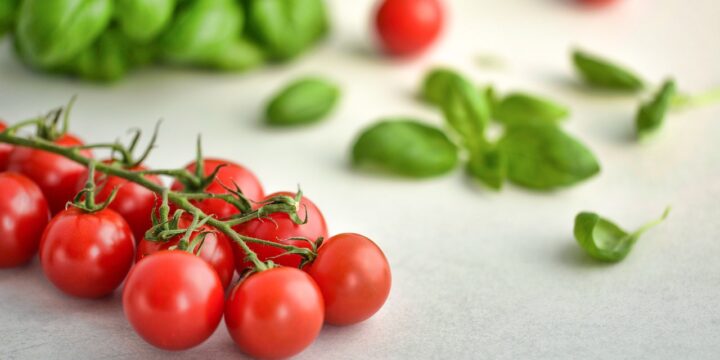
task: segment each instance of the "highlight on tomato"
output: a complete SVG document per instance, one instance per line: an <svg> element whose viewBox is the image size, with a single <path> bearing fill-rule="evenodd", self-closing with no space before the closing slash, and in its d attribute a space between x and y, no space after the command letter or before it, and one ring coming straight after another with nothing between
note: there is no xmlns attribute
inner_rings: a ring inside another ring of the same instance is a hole
<svg viewBox="0 0 720 360"><path fill-rule="evenodd" d="M90 211L72 206L53 217L43 233L40 246L40 258L43 270L46 276L57 288L70 295L87 298L96 298L108 295L114 291L124 279L133 263L135 244L131 230L126 221L116 212L108 208Z"/></svg>
<svg viewBox="0 0 720 360"><path fill-rule="evenodd" d="M11 153L8 162L8 170L18 172L30 178L39 186L48 202L52 213L56 214L65 209L67 203L73 199L76 194L82 187L82 183L87 177L87 171L86 167L62 156L37 149L26 147L15 147ZM52 141L56 144L66 147L80 146L84 143L78 138L70 134L65 134ZM83 149L79 151L82 156L92 158L92 152L88 149Z"/></svg>
<svg viewBox="0 0 720 360"><path fill-rule="evenodd" d="M215 270L205 261L194 255L183 251L161 251L138 262L128 276L123 293L123 308L126 317L136 332L147 342L159 348L167 350L184 350L199 345L212 335L222 318L224 305L224 294L223 287Z"/></svg>
<svg viewBox="0 0 720 360"><path fill-rule="evenodd" d="M2 172L0 176L0 268L20 266L30 261L37 252L42 233L50 218L49 206L40 189L33 181L21 174L12 172Z"/></svg>
<svg viewBox="0 0 720 360"><path fill-rule="evenodd" d="M228 193L226 188L235 189L235 184L239 187L244 195L251 201L260 201L264 195L264 190L258 178L247 168L239 164L230 161L214 158L205 158L202 162L202 171L197 174L202 177L206 177L210 175L219 168L214 180L204 188L193 188L188 184L184 184L176 180L172 185L171 189L175 191L183 191L188 192L203 191L214 194L224 194ZM226 218L238 213L238 209L222 199L207 199L199 201L192 201L192 203L206 213L214 215L220 219ZM197 166L197 162L192 162L184 168L193 173L198 172Z"/></svg>
<svg viewBox="0 0 720 360"><path fill-rule="evenodd" d="M376 11L375 22L377 34L383 49L387 54L398 56L405 56L416 55L429 47L437 39L444 25L444 11L440 0L383 0Z"/></svg>
<svg viewBox="0 0 720 360"><path fill-rule="evenodd" d="M286 267L278 267L252 274L237 285L230 294L225 306L225 323L232 338L241 350L252 357L268 359L277 359L286 358L299 353L313 343L322 328L324 310L322 294L311 277L299 269Z"/></svg>
<svg viewBox="0 0 720 360"><path fill-rule="evenodd" d="M209 226L203 225L193 230L192 234L187 241L191 242L196 239L199 234L205 233L201 244L192 251L197 255L208 263L216 272L221 282L224 289L227 288L232 280L235 270L235 264L233 252L230 241L224 234ZM183 238L184 234L180 234L164 242L160 241L154 241L143 238L138 244L136 261L139 261L146 257L178 245L179 241ZM178 224L179 228L188 228L192 222L191 216L185 215L180 220Z"/></svg>
<svg viewBox="0 0 720 360"><path fill-rule="evenodd" d="M240 234L250 237L308 249L312 247L308 241L294 238L304 238L313 242L320 237L327 238L328 234L326 222L323 215L317 206L307 197L303 196L300 201L297 213L300 219L308 219L305 224L296 224L288 214L279 212L270 214L264 218L257 218L238 225L234 229ZM301 256L296 254L283 254L286 252L280 248L248 242L250 249L256 252L260 261L271 260L279 265L298 268L302 260ZM233 244L238 274L253 265L245 259L245 254L238 245ZM296 193L288 192L278 192L266 196L265 200L281 195L295 197Z"/></svg>
<svg viewBox="0 0 720 360"><path fill-rule="evenodd" d="M391 273L389 264L381 249L372 241L364 236L352 233L345 233L336 235L326 240L320 247L312 264L306 267L306 271L315 281L322 292L325 304L325 321L334 325L347 325L364 321L376 313L384 304L389 294L391 286Z"/></svg>

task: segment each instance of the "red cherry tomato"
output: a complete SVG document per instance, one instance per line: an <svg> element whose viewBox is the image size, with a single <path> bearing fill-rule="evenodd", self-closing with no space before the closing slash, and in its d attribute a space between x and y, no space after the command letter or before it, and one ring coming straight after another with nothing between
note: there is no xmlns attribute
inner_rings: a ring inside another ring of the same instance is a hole
<svg viewBox="0 0 720 360"><path fill-rule="evenodd" d="M219 166L226 165L219 170L214 181L204 190L207 192L217 194L222 194L227 192L223 185L234 190L235 183L239 187L247 198L253 201L258 201L263 198L264 191L261 184L256 176L248 169L238 164L229 161L218 159L208 158L203 160L203 168L205 176L209 175ZM195 201L192 203L208 214L213 214L222 219L238 213L238 210L230 204L220 199L209 199L201 201ZM177 191L183 190L183 185L177 181L172 184L172 190ZM194 173L196 170L196 163L192 162L186 166L186 169Z"/></svg>
<svg viewBox="0 0 720 360"><path fill-rule="evenodd" d="M127 274L133 262L135 244L130 228L122 217L114 211L108 208L92 213L72 207L61 212L52 219L46 228L40 244L40 258L44 273L53 284L64 292L78 297L95 298L110 294L118 287Z"/></svg>
<svg viewBox="0 0 720 360"><path fill-rule="evenodd" d="M223 315L224 291L216 272L203 260L189 253L182 251L162 251L137 263L128 276L123 293L123 307L126 317L137 333L147 342L159 348L170 350L184 350L198 345L210 337L217 327Z"/></svg>
<svg viewBox="0 0 720 360"><path fill-rule="evenodd" d="M306 197L302 197L298 214L301 219L305 219L307 214L307 223L298 225L294 223L287 213L274 213L265 218L257 218L236 226L235 230L242 235L299 247L310 248L310 244L302 240L288 240L294 237L304 237L311 241L315 241L319 237L327 238L328 232L325 220L319 209ZM288 255L278 256L285 251L275 247L247 242L248 246L256 253L261 261L268 261L271 257L274 262L283 266L299 268L302 258L298 255ZM245 260L246 255L237 244L233 243L233 248L235 252L235 259L238 272L242 273L245 269L253 265ZM279 195L296 196L292 192L279 192L267 196L266 199Z"/></svg>
<svg viewBox="0 0 720 360"><path fill-rule="evenodd" d="M40 187L48 202L52 213L56 214L65 208L67 202L72 200L82 187L78 185L87 177L87 169L82 165L61 156L37 149L22 147L15 147L10 156L8 164L8 170L22 173L31 179ZM56 140L56 144L68 147L82 145L81 140L67 133ZM92 157L92 153L88 149L79 151L83 156Z"/></svg>
<svg viewBox="0 0 720 360"><path fill-rule="evenodd" d="M443 27L444 17L443 8L439 0L384 0L376 12L376 29L383 48L388 54L402 56L413 55L423 51L434 42Z"/></svg>
<svg viewBox="0 0 720 360"><path fill-rule="evenodd" d="M8 161L10 154L14 147L5 143L0 143L0 171L4 171L7 169ZM6 124L0 119L0 133L6 129Z"/></svg>
<svg viewBox="0 0 720 360"><path fill-rule="evenodd" d="M20 174L11 172L0 173L0 268L17 266L27 263L37 252L42 233L49 220L50 215L48 205L39 187L28 178Z"/></svg>
<svg viewBox="0 0 720 360"><path fill-rule="evenodd" d="M584 5L599 7L604 6L610 5L618 1L616 0L577 0Z"/></svg>
<svg viewBox="0 0 720 360"><path fill-rule="evenodd" d="M227 288L233 277L235 269L233 250L227 237L223 234L208 226L201 227L191 236L190 241L194 240L199 233L205 231L215 231L206 234L198 256L210 264L217 273L221 281L223 288ZM157 242L144 239L138 244L137 261L139 261L143 258L169 248L178 244L183 235L179 235L165 242ZM178 225L184 229L191 224L191 219L183 217Z"/></svg>
<svg viewBox="0 0 720 360"><path fill-rule="evenodd" d="M104 202L111 194L114 188L118 189L115 199L110 203L109 208L114 210L123 216L132 230L135 240L139 242L144 237L145 233L152 225L151 215L158 197L155 193L133 182L114 176L110 176L96 171L95 179L98 189L95 200L99 203ZM160 178L154 175L146 175L145 178L157 184L162 184ZM141 165L127 170L138 171L147 170L147 168ZM82 188L87 180L84 177L78 186ZM103 163L107 164L111 164L113 160L104 160Z"/></svg>
<svg viewBox="0 0 720 360"><path fill-rule="evenodd" d="M369 239L359 234L347 233L333 236L321 245L315 261L306 269L318 285L323 295L325 303L325 321L334 325L347 325L360 322L370 317L380 309L388 297L391 286L391 273L389 265L381 249Z"/></svg>
<svg viewBox="0 0 720 360"><path fill-rule="evenodd" d="M225 308L225 322L230 335L242 351L253 357L268 359L277 359L286 358L301 352L313 342L321 329L323 321L323 300L319 289L310 276L298 269L283 267L279 267L251 275L235 287L228 298Z"/></svg>

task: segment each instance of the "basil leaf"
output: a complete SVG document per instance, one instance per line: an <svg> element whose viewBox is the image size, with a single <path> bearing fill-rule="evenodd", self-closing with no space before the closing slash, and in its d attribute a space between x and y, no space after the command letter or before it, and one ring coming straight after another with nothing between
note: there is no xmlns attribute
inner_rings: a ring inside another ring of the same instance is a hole
<svg viewBox="0 0 720 360"><path fill-rule="evenodd" d="M130 39L137 42L148 42L157 36L170 22L175 6L176 0L115 0L115 18L124 34Z"/></svg>
<svg viewBox="0 0 720 360"><path fill-rule="evenodd" d="M72 62L67 65L75 73L84 79L96 81L116 81L123 77L133 64L129 55L135 53L128 42L119 31L113 29L102 34L94 44L79 54Z"/></svg>
<svg viewBox="0 0 720 360"><path fill-rule="evenodd" d="M337 85L328 80L317 77L307 77L295 81L276 94L269 103L266 109L266 122L271 125L279 125L283 126L307 124L317 122L331 112L337 102L340 95L340 91Z"/></svg>
<svg viewBox="0 0 720 360"><path fill-rule="evenodd" d="M414 120L402 118L393 118L383 120L364 130L355 143L352 150L353 163L356 167L399 175L420 178L437 176L447 173L457 166L458 158L458 149L442 131L435 127L423 124Z"/></svg>
<svg viewBox="0 0 720 360"><path fill-rule="evenodd" d="M471 153L468 161L467 168L468 174L485 185L495 190L500 190L507 176L507 157L495 146L488 145L487 147L475 153Z"/></svg>
<svg viewBox="0 0 720 360"><path fill-rule="evenodd" d="M593 258L601 261L612 262L617 262L623 260L631 250L636 242L643 233L662 222L669 214L670 208L667 208L659 219L649 222L634 232L629 233L622 229L611 221L591 212L582 212L575 217L574 234L575 238L582 249Z"/></svg>
<svg viewBox="0 0 720 360"><path fill-rule="evenodd" d="M594 155L587 147L564 132L557 126L527 125L508 128L499 142L499 148L507 157L508 179L518 185L537 190L549 190L561 187L569 186L587 179L599 173L600 167Z"/></svg>
<svg viewBox="0 0 720 360"><path fill-rule="evenodd" d="M635 73L598 56L578 50L575 50L572 56L575 67L578 72L587 84L600 88L628 91L638 91L644 88L644 81Z"/></svg>
<svg viewBox="0 0 720 360"><path fill-rule="evenodd" d="M471 152L475 152L482 148L485 144L484 132L488 125L490 117L490 106L488 102L487 97L476 88L472 84L461 78L455 78L448 83L447 92L446 96L441 105L445 120L455 132L459 135L462 140L464 147Z"/></svg>
<svg viewBox="0 0 720 360"><path fill-rule="evenodd" d="M325 34L328 28L328 21L325 6L322 0L245 0L244 4L246 9L249 35L260 44L273 60L285 60L297 56Z"/></svg>
<svg viewBox="0 0 720 360"><path fill-rule="evenodd" d="M422 99L432 105L441 106L448 92L451 82L462 79L462 76L453 70L446 68L435 68L426 74L422 84L421 95Z"/></svg>
<svg viewBox="0 0 720 360"><path fill-rule="evenodd" d="M535 123L554 124L566 118L569 114L568 108L553 101L539 96L520 92L516 92L508 95L501 99L494 107L492 113L494 119L506 125L513 125Z"/></svg>
<svg viewBox="0 0 720 360"><path fill-rule="evenodd" d="M667 112L676 93L676 86L674 80L667 80L656 94L651 100L640 107L635 119L636 131L638 138L643 139L657 131L662 125Z"/></svg>
<svg viewBox="0 0 720 360"><path fill-rule="evenodd" d="M12 28L16 16L17 0L5 0L0 2L0 40L4 34Z"/></svg>
<svg viewBox="0 0 720 360"><path fill-rule="evenodd" d="M23 0L20 4L17 15L16 38L16 43L23 60L34 66L45 69L61 66L75 57L94 42L110 23L113 13L114 2L110 0Z"/></svg>

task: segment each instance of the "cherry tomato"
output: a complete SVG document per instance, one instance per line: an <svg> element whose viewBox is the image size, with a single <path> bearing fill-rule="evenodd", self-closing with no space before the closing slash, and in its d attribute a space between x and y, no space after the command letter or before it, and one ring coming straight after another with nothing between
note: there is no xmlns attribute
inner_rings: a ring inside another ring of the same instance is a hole
<svg viewBox="0 0 720 360"><path fill-rule="evenodd" d="M577 0L584 5L599 7L604 6L610 5L618 1L616 0Z"/></svg>
<svg viewBox="0 0 720 360"><path fill-rule="evenodd" d="M370 317L380 309L388 297L391 286L391 273L389 265L381 249L369 239L359 234L347 233L333 236L322 244L314 261L307 269L311 277L315 280L323 295L325 303L325 321L334 325L347 325L360 322Z"/></svg>
<svg viewBox="0 0 720 360"><path fill-rule="evenodd" d="M110 294L118 287L127 274L133 262L135 244L130 228L122 217L114 211L108 208L92 213L71 207L57 214L47 226L40 242L40 258L44 273L53 284L64 292L78 297L95 298Z"/></svg>
<svg viewBox="0 0 720 360"><path fill-rule="evenodd" d="M22 147L15 147L10 156L8 163L8 170L22 173L31 179L40 187L48 202L52 213L56 214L66 207L67 202L72 200L81 188L82 180L87 179L87 169L82 165L61 156L37 149ZM56 144L67 147L83 145L79 139L69 134L66 134L55 140ZM83 156L92 157L92 153L88 149L79 151Z"/></svg>
<svg viewBox="0 0 720 360"><path fill-rule="evenodd" d="M128 276L123 293L123 307L126 317L137 333L147 342L159 348L170 350L184 350L198 345L210 337L217 327L223 314L224 293L222 285L215 271L203 260L185 251L162 251L137 263Z"/></svg>
<svg viewBox="0 0 720 360"><path fill-rule="evenodd" d="M49 220L50 215L48 205L39 187L28 178L20 174L11 172L0 173L0 267L13 267L27 263L37 252L42 233Z"/></svg>
<svg viewBox="0 0 720 360"><path fill-rule="evenodd" d="M205 158L203 164L203 168L205 176L209 175L219 166L226 165L219 170L214 181L204 190L208 193L221 194L228 192L223 186L234 189L236 183L247 198L252 201L258 201L263 198L264 191L261 184L256 176L248 169L238 164L228 161L219 159ZM192 203L208 214L213 214L222 219L238 213L238 210L230 204L220 199L209 199L201 201L195 201ZM179 191L183 190L183 185L177 181L172 184L172 190ZM196 170L196 163L192 162L186 166L186 169L194 173Z"/></svg>
<svg viewBox="0 0 720 360"><path fill-rule="evenodd" d="M404 56L413 55L423 51L433 43L438 36L443 26L444 18L443 8L439 0L384 0L376 12L376 28L382 46L386 52L392 55Z"/></svg>
<svg viewBox="0 0 720 360"><path fill-rule="evenodd" d="M5 143L0 143L0 171L5 171L7 168L9 156L13 149L13 146ZM0 133L6 129L6 124L0 119Z"/></svg>
<svg viewBox="0 0 720 360"><path fill-rule="evenodd" d="M304 237L311 241L315 241L319 237L327 238L328 234L327 226L324 217L316 205L306 197L302 197L298 214L301 219L305 219L307 214L307 223L298 225L294 223L287 213L274 213L265 218L257 218L236 226L235 230L242 235L299 247L311 248L311 246L307 241L299 240L288 240L294 237ZM299 255L288 255L278 256L285 251L275 247L247 242L248 246L256 253L261 261L266 261L271 258L277 264L290 267L299 267L302 259ZM245 269L253 265L245 260L245 254L239 245L232 243L235 251L235 259L238 272L242 273ZM292 192L279 192L267 196L266 199L279 195L296 196Z"/></svg>
<svg viewBox="0 0 720 360"><path fill-rule="evenodd" d="M208 226L204 226L197 229L191 237L190 241L194 240L199 233L205 231L215 231L206 234L200 249L199 255L196 248L195 253L201 258L210 264L217 273L221 281L223 288L227 288L233 278L235 267L233 252L230 242L224 234ZM137 261L139 261L143 258L169 248L178 244L183 235L179 235L165 242L157 242L144 239L138 244ZM184 229L191 224L191 219L183 217L178 225Z"/></svg>
<svg viewBox="0 0 720 360"><path fill-rule="evenodd" d="M230 335L242 351L253 357L268 359L277 359L289 357L302 351L314 341L322 327L324 310L322 296L316 284L307 274L300 270L286 267L279 267L251 275L236 286L230 294L225 307L225 322Z"/></svg>
<svg viewBox="0 0 720 360"><path fill-rule="evenodd" d="M151 215L158 197L155 193L135 183L119 177L114 176L110 176L96 171L95 180L99 190L96 192L96 201L99 203L104 202L110 195L115 187L118 189L115 199L110 203L109 208L114 210L120 214L126 220L132 231L136 241L140 241L144 236L146 231L152 226ZM146 175L145 178L157 184L162 184L160 178L154 175ZM147 170L147 168L141 165L127 170L138 171ZM85 176L78 185L81 189L87 180ZM107 164L111 164L113 160L104 160L103 163Z"/></svg>

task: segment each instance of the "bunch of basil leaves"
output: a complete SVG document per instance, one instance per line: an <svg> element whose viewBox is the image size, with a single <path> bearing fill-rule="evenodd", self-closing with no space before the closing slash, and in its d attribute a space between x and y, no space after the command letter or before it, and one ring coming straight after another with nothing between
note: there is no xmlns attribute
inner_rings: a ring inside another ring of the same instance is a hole
<svg viewBox="0 0 720 360"><path fill-rule="evenodd" d="M353 161L357 167L378 169L392 173L415 177L435 176L450 172L463 158L469 175L492 189L501 189L506 181L534 190L547 191L574 185L599 173L600 166L594 154L582 143L565 132L560 125L570 112L566 107L546 98L522 92L514 92L499 98L492 88L479 89L462 75L450 69L440 68L431 71L426 75L421 92L423 100L441 109L448 129L446 131L408 119L387 119L372 126L360 135L353 148ZM500 126L502 133L495 141L488 136L490 126Z"/></svg>
<svg viewBox="0 0 720 360"><path fill-rule="evenodd" d="M7 31L12 36L17 54L24 63L38 70L75 75L89 80L112 81L122 77L132 68L155 62L224 70L245 70L269 61L282 61L294 58L310 47L327 33L328 25L324 0L5 0L0 3L0 36Z"/></svg>

